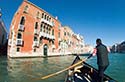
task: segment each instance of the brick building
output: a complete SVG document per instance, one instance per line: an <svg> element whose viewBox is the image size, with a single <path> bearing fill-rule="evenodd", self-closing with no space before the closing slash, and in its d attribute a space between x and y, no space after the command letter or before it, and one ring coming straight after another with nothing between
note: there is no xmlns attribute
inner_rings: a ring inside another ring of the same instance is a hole
<svg viewBox="0 0 125 82"><path fill-rule="evenodd" d="M80 53L81 49L80 45L81 47L85 43L81 44L83 41L83 37L77 34L74 34L74 33L70 27L66 26L62 26L58 19L58 17L54 17L44 10L40 8L32 3L26 0L24 0L16 12L11 23L9 36L8 43L8 57L36 57L40 56L43 57L50 56L61 55L74 54L74 51L76 51L75 54ZM75 50L76 48L77 50L77 51ZM79 52L78 50L79 47Z"/></svg>
<svg viewBox="0 0 125 82"><path fill-rule="evenodd" d="M30 2L26 0L24 0L20 6L19 7L15 14L11 23L10 30L8 45L8 56L11 57L28 57L33 56L47 56L56 55L55 52L58 48L58 40L59 28L61 25L61 24L57 18L58 17L54 17L47 12Z"/></svg>

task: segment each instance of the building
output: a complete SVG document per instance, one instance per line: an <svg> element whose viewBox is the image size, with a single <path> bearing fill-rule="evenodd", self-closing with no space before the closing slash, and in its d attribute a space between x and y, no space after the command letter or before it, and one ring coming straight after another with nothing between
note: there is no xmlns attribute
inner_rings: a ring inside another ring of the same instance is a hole
<svg viewBox="0 0 125 82"><path fill-rule="evenodd" d="M53 56L60 55L75 54L79 54L83 53L84 41L83 37L80 35L79 34L75 34L69 26L62 26L59 20L58 21L58 17L54 17L50 14L44 10L40 8L34 4L26 0L24 0L16 12L11 23L9 36L8 41L8 57L35 57L42 56L40 57Z"/></svg>
<svg viewBox="0 0 125 82"><path fill-rule="evenodd" d="M111 52L116 53L125 53L125 41L123 41L119 43L112 46L111 51Z"/></svg>
<svg viewBox="0 0 125 82"><path fill-rule="evenodd" d="M75 49L72 50L72 54L83 54L84 52L84 44L85 46L84 41L83 36L82 36L78 34L73 33L75 34L72 35L72 47Z"/></svg>
<svg viewBox="0 0 125 82"><path fill-rule="evenodd" d="M2 14L0 10L0 54L4 55L5 53L6 55L7 47L7 31L5 27L4 23L2 19Z"/></svg>
<svg viewBox="0 0 125 82"><path fill-rule="evenodd" d="M61 23L59 21L57 17L54 17L50 14L44 10L40 8L34 4L26 0L24 0L20 6L19 7L15 14L11 23L9 36L8 43L8 57L28 57L45 56L50 56L57 55L57 52L59 48L59 40L58 40L60 29L59 31L59 27L61 27Z"/></svg>
<svg viewBox="0 0 125 82"><path fill-rule="evenodd" d="M0 46L5 45L5 44L7 40L7 31L5 27L4 23L1 17L2 15L1 11L0 14Z"/></svg>
<svg viewBox="0 0 125 82"><path fill-rule="evenodd" d="M125 53L125 41L123 41L120 45L120 51L121 53Z"/></svg>
<svg viewBox="0 0 125 82"><path fill-rule="evenodd" d="M60 48L61 54L80 54L85 53L83 51L84 45L84 41L83 36L82 36L79 34L75 34L72 29L68 26L62 26L60 29Z"/></svg>
<svg viewBox="0 0 125 82"><path fill-rule="evenodd" d="M62 26L60 29L60 50L61 54L72 54L72 48L73 50L72 43L73 42L72 39L73 31L72 30L69 26Z"/></svg>

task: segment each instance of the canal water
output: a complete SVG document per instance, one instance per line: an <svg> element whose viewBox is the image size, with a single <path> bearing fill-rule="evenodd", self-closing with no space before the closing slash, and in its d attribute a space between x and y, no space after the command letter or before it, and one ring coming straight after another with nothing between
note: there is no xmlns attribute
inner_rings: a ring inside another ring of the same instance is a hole
<svg viewBox="0 0 125 82"><path fill-rule="evenodd" d="M64 82L65 78L66 72L60 74L56 76L43 80L36 79L46 75L59 71L67 67L71 64L75 57L76 56L62 56L58 57L40 58L24 58L12 59L8 59L4 56L0 57L0 82ZM110 65L107 69L105 73L107 74L118 81L119 82L125 82L125 54L119 54L115 53L117 54L110 54L109 57L110 61ZM97 68L96 59L96 57L94 57L86 61L87 62ZM81 58L85 58L85 56L81 56Z"/></svg>

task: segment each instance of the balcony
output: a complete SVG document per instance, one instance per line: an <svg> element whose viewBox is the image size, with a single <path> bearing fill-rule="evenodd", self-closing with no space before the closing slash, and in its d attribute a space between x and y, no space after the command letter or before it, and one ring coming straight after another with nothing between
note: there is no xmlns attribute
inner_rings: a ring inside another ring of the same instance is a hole
<svg viewBox="0 0 125 82"><path fill-rule="evenodd" d="M51 39L52 40L56 38L54 37L56 36L52 35L42 32L40 32L40 36L45 37L43 38Z"/></svg>
<svg viewBox="0 0 125 82"><path fill-rule="evenodd" d="M11 46L12 44L12 39L9 39L8 41L8 45Z"/></svg>
<svg viewBox="0 0 125 82"><path fill-rule="evenodd" d="M20 31L24 31L24 25L19 24L18 27L18 28Z"/></svg>
<svg viewBox="0 0 125 82"><path fill-rule="evenodd" d="M54 25L53 23L42 18L41 21L42 22L43 22L51 26L55 26Z"/></svg>
<svg viewBox="0 0 125 82"><path fill-rule="evenodd" d="M33 44L34 47L39 47L39 41L34 41Z"/></svg>
<svg viewBox="0 0 125 82"><path fill-rule="evenodd" d="M40 36L41 36L45 37L46 35L44 32L40 32Z"/></svg>
<svg viewBox="0 0 125 82"><path fill-rule="evenodd" d="M38 29L34 29L34 34L38 35L39 34Z"/></svg>
<svg viewBox="0 0 125 82"><path fill-rule="evenodd" d="M18 46L22 46L23 44L23 40L21 39L17 39L16 42L17 47Z"/></svg>

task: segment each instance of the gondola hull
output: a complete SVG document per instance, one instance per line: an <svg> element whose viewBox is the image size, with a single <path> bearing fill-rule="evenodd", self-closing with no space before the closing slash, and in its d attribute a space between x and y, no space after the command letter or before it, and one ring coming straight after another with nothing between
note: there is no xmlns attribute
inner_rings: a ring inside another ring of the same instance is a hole
<svg viewBox="0 0 125 82"><path fill-rule="evenodd" d="M98 82L98 73L97 69L96 69L90 65L84 62L82 64L69 70L68 69L68 73L66 77L65 82ZM104 75L104 82L118 82L105 74ZM80 59L78 55L73 62L72 65L80 61Z"/></svg>

